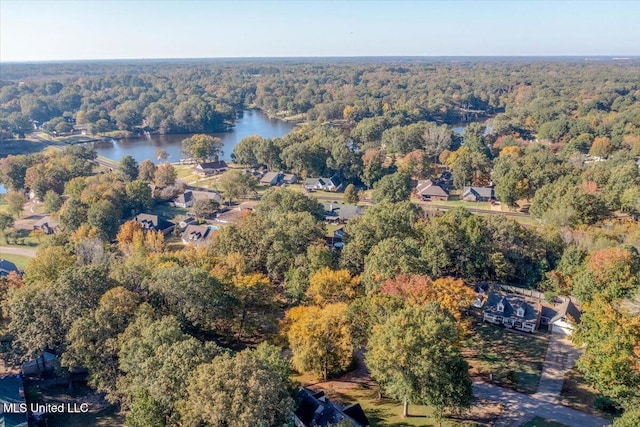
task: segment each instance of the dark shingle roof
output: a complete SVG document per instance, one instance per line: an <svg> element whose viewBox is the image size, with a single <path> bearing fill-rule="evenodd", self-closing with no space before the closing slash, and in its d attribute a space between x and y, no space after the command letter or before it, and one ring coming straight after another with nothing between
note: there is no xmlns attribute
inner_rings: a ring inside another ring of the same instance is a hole
<svg viewBox="0 0 640 427"><path fill-rule="evenodd" d="M506 317L516 316L517 309L521 307L525 310L524 315L521 319L528 321L537 321L538 317L538 310L535 305L515 295L505 295L493 293L489 293L484 307L484 311L495 315L499 315ZM497 308L499 303L503 304L504 308L503 312L499 312Z"/></svg>

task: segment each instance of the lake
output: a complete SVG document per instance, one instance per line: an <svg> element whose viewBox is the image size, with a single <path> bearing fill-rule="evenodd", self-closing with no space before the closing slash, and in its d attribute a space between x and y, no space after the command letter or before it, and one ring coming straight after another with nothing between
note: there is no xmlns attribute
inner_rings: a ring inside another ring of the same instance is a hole
<svg viewBox="0 0 640 427"><path fill-rule="evenodd" d="M138 163L146 159L158 162L155 158L155 150L160 149L165 149L169 155L168 162L176 162L185 157L181 152L181 141L191 135L184 134L173 134L169 135L152 135L126 139L93 143L98 155L118 161L127 154L133 156ZM267 138L273 138L282 137L290 132L296 124L270 118L258 110L246 110L243 115L236 120L235 125L229 132L217 133L208 134L222 139L223 144L221 160L230 161L234 146L242 139L248 136L257 135Z"/></svg>
<svg viewBox="0 0 640 427"><path fill-rule="evenodd" d="M482 124L485 126L484 136L488 135L492 133L493 127L493 118L488 118L490 119L484 119L476 121ZM453 125L452 126L453 132L459 135L463 135L465 128L474 121L469 122Z"/></svg>

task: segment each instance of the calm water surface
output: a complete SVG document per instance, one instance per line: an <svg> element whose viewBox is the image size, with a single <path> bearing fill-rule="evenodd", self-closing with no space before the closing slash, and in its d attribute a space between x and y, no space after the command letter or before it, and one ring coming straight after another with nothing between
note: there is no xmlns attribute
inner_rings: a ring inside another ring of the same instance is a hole
<svg viewBox="0 0 640 427"><path fill-rule="evenodd" d="M131 155L139 162L146 159L158 162L155 158L155 150L160 149L165 149L169 155L169 162L176 162L185 157L181 152L181 141L191 135L153 135L115 141L94 143L97 153L102 156L118 161L125 155ZM231 160L231 156L234 146L242 139L251 135L259 135L266 138L275 138L284 136L292 130L295 124L270 118L261 112L253 110L247 110L235 123L235 127L229 132L209 134L221 138L223 145L223 154L219 157L223 160Z"/></svg>

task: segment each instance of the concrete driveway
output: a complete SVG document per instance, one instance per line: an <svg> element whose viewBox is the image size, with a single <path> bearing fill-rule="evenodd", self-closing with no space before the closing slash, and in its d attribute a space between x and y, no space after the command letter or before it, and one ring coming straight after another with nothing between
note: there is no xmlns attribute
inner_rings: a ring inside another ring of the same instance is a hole
<svg viewBox="0 0 640 427"><path fill-rule="evenodd" d="M509 415L513 414L512 421L516 422L537 416L546 419L552 420L570 427L601 427L611 425L611 421L598 417L594 416L563 406L531 396L519 393L493 385L481 382L475 382L473 386L474 396L501 403L507 412L504 425L515 425L509 423Z"/></svg>
<svg viewBox="0 0 640 427"><path fill-rule="evenodd" d="M533 397L555 403L559 403L565 375L575 364L581 353L581 350L574 347L569 337L558 334L551 334L545 358L543 370L537 391Z"/></svg>

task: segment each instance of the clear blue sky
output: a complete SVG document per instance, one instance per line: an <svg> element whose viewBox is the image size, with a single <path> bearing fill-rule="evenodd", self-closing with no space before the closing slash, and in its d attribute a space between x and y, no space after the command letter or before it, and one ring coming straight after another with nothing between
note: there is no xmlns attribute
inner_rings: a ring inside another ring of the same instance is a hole
<svg viewBox="0 0 640 427"><path fill-rule="evenodd" d="M0 0L0 61L84 59L147 58L332 56L546 55L640 55L640 0L612 1L396 1L279 1L91 1L32 1Z"/></svg>

